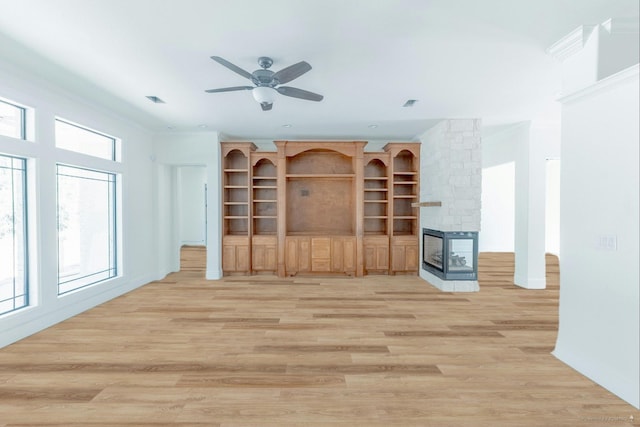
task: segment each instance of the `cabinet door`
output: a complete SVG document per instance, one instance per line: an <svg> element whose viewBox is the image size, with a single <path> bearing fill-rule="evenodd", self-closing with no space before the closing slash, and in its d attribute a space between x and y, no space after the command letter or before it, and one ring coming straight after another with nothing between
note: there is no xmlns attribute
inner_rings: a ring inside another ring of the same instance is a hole
<svg viewBox="0 0 640 427"><path fill-rule="evenodd" d="M377 271L380 272L387 272L389 269L389 238L385 236L375 236L373 237L365 237L364 244L365 270L373 272Z"/></svg>
<svg viewBox="0 0 640 427"><path fill-rule="evenodd" d="M345 250L344 243L343 239L334 238L332 239L331 268L332 272L344 272L344 262Z"/></svg>
<svg viewBox="0 0 640 427"><path fill-rule="evenodd" d="M241 272L249 272L249 245L237 245L236 248L236 271Z"/></svg>
<svg viewBox="0 0 640 427"><path fill-rule="evenodd" d="M223 245L223 272L236 272L236 245Z"/></svg>
<svg viewBox="0 0 640 427"><path fill-rule="evenodd" d="M364 246L364 266L365 270L377 270L377 251L375 246L371 245L372 246Z"/></svg>
<svg viewBox="0 0 640 427"><path fill-rule="evenodd" d="M257 271L275 271L277 263L277 241L275 236L254 236L252 242L252 270Z"/></svg>
<svg viewBox="0 0 640 427"><path fill-rule="evenodd" d="M418 271L418 267L419 263L418 261L419 255L419 250L417 245L405 245L405 271Z"/></svg>
<svg viewBox="0 0 640 427"><path fill-rule="evenodd" d="M266 246L262 245L256 245L254 244L252 248L252 270L259 271L266 270Z"/></svg>
<svg viewBox="0 0 640 427"><path fill-rule="evenodd" d="M275 271L276 267L276 260L277 254L275 245L257 245L252 247L252 270L259 271Z"/></svg>
<svg viewBox="0 0 640 427"><path fill-rule="evenodd" d="M382 245L375 248L375 269L380 270L389 270L389 250L388 245Z"/></svg>
<svg viewBox="0 0 640 427"><path fill-rule="evenodd" d="M309 238L299 238L298 253L298 271L303 272L307 272L311 271L311 243Z"/></svg>
<svg viewBox="0 0 640 427"><path fill-rule="evenodd" d="M321 238L311 238L311 270L315 272L327 272L331 271L331 259L332 239L323 237Z"/></svg>
<svg viewBox="0 0 640 427"><path fill-rule="evenodd" d="M285 262L286 274L291 275L300 272L307 272L311 271L311 248L310 239L307 237L286 237L285 256ZM276 263L276 255L274 252L274 263Z"/></svg>
<svg viewBox="0 0 640 427"><path fill-rule="evenodd" d="M249 249L248 238L240 240L230 240L223 243L223 272L249 272Z"/></svg>
<svg viewBox="0 0 640 427"><path fill-rule="evenodd" d="M417 272L419 263L418 259L419 257L419 250L417 244L413 242L405 242L392 245L392 271L397 272Z"/></svg>
<svg viewBox="0 0 640 427"><path fill-rule="evenodd" d="M342 245L343 249L342 258L342 271L349 273L355 272L356 268L356 242L355 238L349 238L351 237L342 239L343 243Z"/></svg>
<svg viewBox="0 0 640 427"><path fill-rule="evenodd" d="M271 246L266 246L265 251L265 270L270 271L276 271L277 267L277 245L269 245Z"/></svg>
<svg viewBox="0 0 640 427"><path fill-rule="evenodd" d="M392 245L392 269L394 272L399 271L404 271L406 262L405 249L405 245Z"/></svg>

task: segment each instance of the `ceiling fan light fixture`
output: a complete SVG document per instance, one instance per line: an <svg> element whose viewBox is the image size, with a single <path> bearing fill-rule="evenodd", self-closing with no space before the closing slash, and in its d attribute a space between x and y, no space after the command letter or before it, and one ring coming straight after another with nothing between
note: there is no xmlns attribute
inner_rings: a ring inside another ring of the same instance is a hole
<svg viewBox="0 0 640 427"><path fill-rule="evenodd" d="M276 92L273 88L269 87L262 86L258 86L252 90L252 94L254 98L258 103L263 104L270 104L274 102Z"/></svg>

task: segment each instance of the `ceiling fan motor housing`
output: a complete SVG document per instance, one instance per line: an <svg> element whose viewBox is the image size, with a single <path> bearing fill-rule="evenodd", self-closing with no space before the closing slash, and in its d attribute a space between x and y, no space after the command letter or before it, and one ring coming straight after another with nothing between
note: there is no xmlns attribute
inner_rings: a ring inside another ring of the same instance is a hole
<svg viewBox="0 0 640 427"><path fill-rule="evenodd" d="M258 86L263 86L272 87L276 86L279 82L273 78L274 72L270 70L264 69L253 71L252 76L252 81Z"/></svg>

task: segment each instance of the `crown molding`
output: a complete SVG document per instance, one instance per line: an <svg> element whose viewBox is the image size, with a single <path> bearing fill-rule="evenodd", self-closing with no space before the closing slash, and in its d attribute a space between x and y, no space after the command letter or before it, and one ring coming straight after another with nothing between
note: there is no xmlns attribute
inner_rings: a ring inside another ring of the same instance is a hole
<svg viewBox="0 0 640 427"><path fill-rule="evenodd" d="M582 25L555 43L546 50L547 54L561 61L562 61L581 50L584 46L586 41L593 32L597 25Z"/></svg>
<svg viewBox="0 0 640 427"><path fill-rule="evenodd" d="M637 17L625 17L623 18L611 18L601 24L604 29L611 34L638 34L640 31L640 19Z"/></svg>
<svg viewBox="0 0 640 427"><path fill-rule="evenodd" d="M568 94L561 94L557 101L563 104L567 104L599 92L619 83L624 82L633 78L637 79L640 74L640 64L636 64L630 67L587 86L574 91Z"/></svg>

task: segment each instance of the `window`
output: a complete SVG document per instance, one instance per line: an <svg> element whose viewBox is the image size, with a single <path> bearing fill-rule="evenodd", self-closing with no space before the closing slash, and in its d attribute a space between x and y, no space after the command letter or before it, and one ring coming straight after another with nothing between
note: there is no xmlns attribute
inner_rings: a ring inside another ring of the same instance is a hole
<svg viewBox="0 0 640 427"><path fill-rule="evenodd" d="M112 137L57 119L55 123L55 134L56 146L60 148L101 158L114 161L119 160L117 152L118 145L116 139Z"/></svg>
<svg viewBox="0 0 640 427"><path fill-rule="evenodd" d="M10 103L0 100L0 135L21 139L25 139L25 109Z"/></svg>
<svg viewBox="0 0 640 427"><path fill-rule="evenodd" d="M26 218L26 160L24 159L0 155L0 315L9 312L28 306L28 296Z"/></svg>
<svg viewBox="0 0 640 427"><path fill-rule="evenodd" d="M58 229L58 294L60 295L117 276L116 247L116 203L116 178L115 174L61 165L57 165L57 207Z"/></svg>

